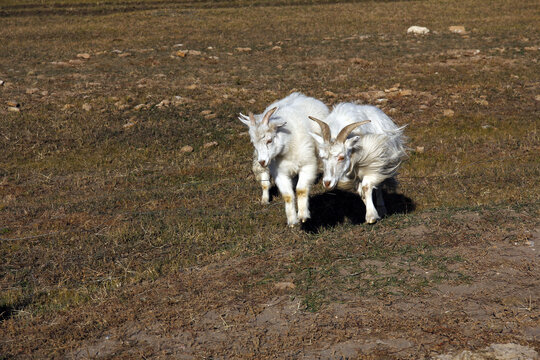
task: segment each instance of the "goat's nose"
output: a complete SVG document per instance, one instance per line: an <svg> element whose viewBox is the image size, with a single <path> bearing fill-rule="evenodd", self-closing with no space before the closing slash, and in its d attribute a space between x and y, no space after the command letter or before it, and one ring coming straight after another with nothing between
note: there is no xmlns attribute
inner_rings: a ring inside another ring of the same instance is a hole
<svg viewBox="0 0 540 360"><path fill-rule="evenodd" d="M331 183L331 181L330 181L324 180L326 181L323 181L324 186L327 188L329 188Z"/></svg>
<svg viewBox="0 0 540 360"><path fill-rule="evenodd" d="M265 167L266 165L266 161L264 160L260 160L259 163L262 167Z"/></svg>

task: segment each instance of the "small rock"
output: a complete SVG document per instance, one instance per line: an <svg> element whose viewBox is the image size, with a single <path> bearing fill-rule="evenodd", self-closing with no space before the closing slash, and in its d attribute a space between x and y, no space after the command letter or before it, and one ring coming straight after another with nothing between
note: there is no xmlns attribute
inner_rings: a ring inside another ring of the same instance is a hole
<svg viewBox="0 0 540 360"><path fill-rule="evenodd" d="M40 90L36 88L29 88L27 89L26 90L26 94L33 94L38 92Z"/></svg>
<svg viewBox="0 0 540 360"><path fill-rule="evenodd" d="M404 90L399 91L399 95L402 96L411 96L412 94L412 90L408 89L404 89Z"/></svg>
<svg viewBox="0 0 540 360"><path fill-rule="evenodd" d="M483 99L479 99L475 100L475 102L476 103L483 106L488 106L489 104L489 102L487 100Z"/></svg>
<svg viewBox="0 0 540 360"><path fill-rule="evenodd" d="M271 51L280 51L283 49L279 46L276 46L272 47Z"/></svg>
<svg viewBox="0 0 540 360"><path fill-rule="evenodd" d="M50 63L57 66L69 66L70 64L66 62L62 61L54 61Z"/></svg>
<svg viewBox="0 0 540 360"><path fill-rule="evenodd" d="M249 99L247 102L251 104L253 104L257 101L256 100L252 98L253 99Z"/></svg>
<svg viewBox="0 0 540 360"><path fill-rule="evenodd" d="M137 121L133 118L125 124L123 126L124 129L128 129L136 125Z"/></svg>
<svg viewBox="0 0 540 360"><path fill-rule="evenodd" d="M79 53L81 54L77 54L77 58L79 58L87 60L91 57L90 54L86 53Z"/></svg>
<svg viewBox="0 0 540 360"><path fill-rule="evenodd" d="M408 28L407 33L408 34L423 35L429 33L430 30L428 28L419 26L412 26Z"/></svg>
<svg viewBox="0 0 540 360"><path fill-rule="evenodd" d="M137 111L141 110L147 107L147 105L145 104L139 104L137 105L133 108L136 112Z"/></svg>
<svg viewBox="0 0 540 360"><path fill-rule="evenodd" d="M248 52L252 51L252 49L248 47L239 47L235 48L236 51L241 52Z"/></svg>
<svg viewBox="0 0 540 360"><path fill-rule="evenodd" d="M296 286L294 283L290 282L279 282L273 285L276 290L283 291L288 291L293 290L297 287Z"/></svg>
<svg viewBox="0 0 540 360"><path fill-rule="evenodd" d="M19 108L20 106L20 105L17 101L13 100L10 100L5 103L10 107L14 107Z"/></svg>
<svg viewBox="0 0 540 360"><path fill-rule="evenodd" d="M92 110L92 106L90 104L86 103L85 102L82 106L82 109L88 112Z"/></svg>
<svg viewBox="0 0 540 360"><path fill-rule="evenodd" d="M12 106L8 107L8 111L11 112L20 112L20 108L18 107L10 107Z"/></svg>
<svg viewBox="0 0 540 360"><path fill-rule="evenodd" d="M494 127L488 124L485 124L481 126L483 129L488 129Z"/></svg>
<svg viewBox="0 0 540 360"><path fill-rule="evenodd" d="M194 151L192 150L194 150L192 146L186 145L184 146L180 149L180 152L185 153L190 153Z"/></svg>
<svg viewBox="0 0 540 360"><path fill-rule="evenodd" d="M527 51L538 51L540 47L536 46L531 46L533 47L525 47L524 50Z"/></svg>
<svg viewBox="0 0 540 360"><path fill-rule="evenodd" d="M198 85L197 84L194 84L186 86L186 89L190 90L194 90L198 88Z"/></svg>
<svg viewBox="0 0 540 360"><path fill-rule="evenodd" d="M325 91L324 94L329 97L337 97L337 94L333 93L335 92L329 91Z"/></svg>
<svg viewBox="0 0 540 360"><path fill-rule="evenodd" d="M212 112L212 110L205 110L200 113L200 114L204 116L205 115L211 114Z"/></svg>
<svg viewBox="0 0 540 360"><path fill-rule="evenodd" d="M202 54L201 51L193 50L187 50L187 54L189 55L198 56Z"/></svg>
<svg viewBox="0 0 540 360"><path fill-rule="evenodd" d="M454 115L454 111L450 109L445 109L443 112L443 116L448 117L453 117Z"/></svg>
<svg viewBox="0 0 540 360"><path fill-rule="evenodd" d="M110 52L114 53L119 54L123 53L123 51L118 49L115 49Z"/></svg>
<svg viewBox="0 0 540 360"><path fill-rule="evenodd" d="M212 147L216 146L219 144L215 141L210 142L206 143L202 146L206 149Z"/></svg>
<svg viewBox="0 0 540 360"><path fill-rule="evenodd" d="M163 100L155 106L159 108L168 107L170 104L171 102L169 101L171 100L165 99Z"/></svg>
<svg viewBox="0 0 540 360"><path fill-rule="evenodd" d="M69 64L76 65L82 65L83 63L83 61L78 59L71 59L73 60L69 60Z"/></svg>
<svg viewBox="0 0 540 360"><path fill-rule="evenodd" d="M75 107L74 106L73 104L66 104L62 107L62 111L66 111L71 109Z"/></svg>
<svg viewBox="0 0 540 360"><path fill-rule="evenodd" d="M540 95L536 95L535 98L536 101L540 101Z"/></svg>
<svg viewBox="0 0 540 360"><path fill-rule="evenodd" d="M131 56L131 53L120 53L122 54L118 54L118 57L124 58L125 57Z"/></svg>
<svg viewBox="0 0 540 360"><path fill-rule="evenodd" d="M179 57L186 57L187 53L188 52L184 51L179 50L175 52L175 55Z"/></svg>
<svg viewBox="0 0 540 360"><path fill-rule="evenodd" d="M423 146L417 146L415 150L417 154L418 153L424 153L425 149L425 147Z"/></svg>
<svg viewBox="0 0 540 360"><path fill-rule="evenodd" d="M387 114L392 115L394 115L399 111L395 108L390 108L387 112Z"/></svg>
<svg viewBox="0 0 540 360"><path fill-rule="evenodd" d="M216 118L217 116L217 114L211 113L213 114L208 114L203 117L207 120L210 120Z"/></svg>
<svg viewBox="0 0 540 360"><path fill-rule="evenodd" d="M180 43L177 44L173 45L173 47L181 47L184 45Z"/></svg>
<svg viewBox="0 0 540 360"><path fill-rule="evenodd" d="M463 35L467 34L467 31L466 31L464 26L450 26L448 29L450 32L458 34Z"/></svg>

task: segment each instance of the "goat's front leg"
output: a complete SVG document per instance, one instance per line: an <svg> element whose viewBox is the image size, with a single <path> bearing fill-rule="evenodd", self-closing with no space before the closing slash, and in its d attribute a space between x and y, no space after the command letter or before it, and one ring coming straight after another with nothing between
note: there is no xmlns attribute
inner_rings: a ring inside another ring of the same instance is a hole
<svg viewBox="0 0 540 360"><path fill-rule="evenodd" d="M252 166L253 173L254 173L256 178L260 183L262 190L261 204L269 204L269 191L271 186L270 173L269 169L261 166L257 160L257 153L255 150Z"/></svg>
<svg viewBox="0 0 540 360"><path fill-rule="evenodd" d="M372 182L365 176L358 189L358 191L362 198L366 207L366 223L371 224L376 223L380 218L375 207L373 203L373 198L372 194L374 187Z"/></svg>
<svg viewBox="0 0 540 360"><path fill-rule="evenodd" d="M309 165L301 168L298 175L298 182L296 188L297 199L298 205L298 217L301 222L305 222L306 220L310 218L309 203L309 192L312 185L316 177L317 171L317 165Z"/></svg>
<svg viewBox="0 0 540 360"><path fill-rule="evenodd" d="M294 194L292 182L292 179L286 175L276 174L275 182L285 202L285 210L287 218L287 222L290 227L292 227L297 224L298 221L297 218L294 199Z"/></svg>

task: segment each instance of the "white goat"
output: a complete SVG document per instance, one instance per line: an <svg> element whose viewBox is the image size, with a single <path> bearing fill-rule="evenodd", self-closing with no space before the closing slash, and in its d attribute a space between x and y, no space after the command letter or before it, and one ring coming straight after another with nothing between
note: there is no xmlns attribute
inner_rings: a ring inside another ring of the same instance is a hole
<svg viewBox="0 0 540 360"><path fill-rule="evenodd" d="M349 103L342 103L335 106L324 122L314 117L309 117L320 125L322 136L311 134L318 143L319 154L324 166L323 185L330 190L336 187L346 190L357 190L366 206L366 222L372 224L381 218L373 203L372 190L376 190L377 207L383 216L386 212L382 192L377 186L387 179L393 178L402 162L407 156L405 150L405 138L403 134L404 127L399 127L381 110L374 106Z"/></svg>
<svg viewBox="0 0 540 360"><path fill-rule="evenodd" d="M310 189L316 177L318 168L316 150L316 145L309 133L321 134L319 126L309 120L309 115L325 119L329 112L328 108L320 101L299 93L294 93L268 106L262 114L256 116L251 113L247 116L240 114L239 120L248 126L251 140L254 146L257 159L254 163L253 169L261 183L263 190L262 202L268 202L268 190L270 183L270 175L274 180L285 202L285 208L288 225L293 226L298 223L298 218L304 223L310 216L308 198ZM294 176L298 176L296 191L298 206L298 213L296 213L295 198L293 187L293 180Z"/></svg>

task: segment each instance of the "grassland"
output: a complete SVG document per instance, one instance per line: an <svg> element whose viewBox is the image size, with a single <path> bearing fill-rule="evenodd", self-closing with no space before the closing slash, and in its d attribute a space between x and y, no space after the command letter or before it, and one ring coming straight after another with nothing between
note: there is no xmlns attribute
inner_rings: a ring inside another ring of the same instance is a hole
<svg viewBox="0 0 540 360"><path fill-rule="evenodd" d="M540 351L539 266L540 143L538 133L540 109L540 11L535 1L493 1L487 6L474 1L331 2L203 1L6 1L0 2L0 211L0 357L130 358L135 357L222 358L424 358L467 349L477 350L493 343L514 342ZM239 112L260 112L268 103L297 90L331 103L357 101L379 105L400 124L406 124L411 156L400 172L398 192L385 194L391 215L372 227L363 222L364 208L359 197L342 192L325 193L319 184L310 199L313 219L301 228L287 229L281 198L276 193L270 206L259 205L259 187L250 171L252 148L244 126L235 118ZM423 25L432 30L427 36L406 35L409 25ZM463 25L468 33L460 35L447 30L451 25ZM9 109L8 102L19 103L18 113ZM188 144L194 151L181 151Z"/></svg>

